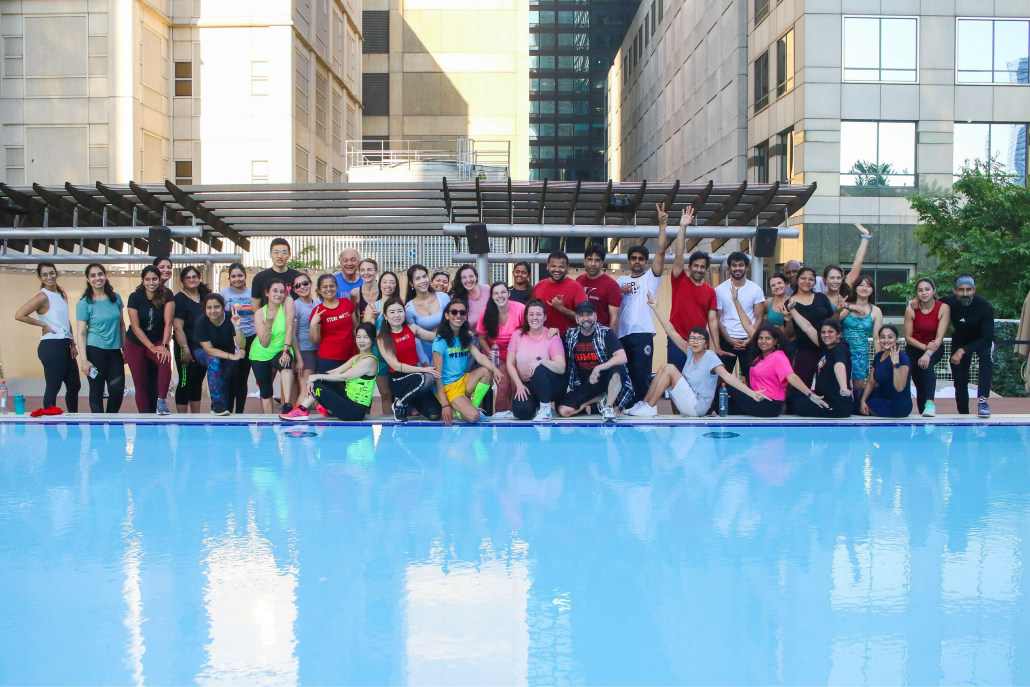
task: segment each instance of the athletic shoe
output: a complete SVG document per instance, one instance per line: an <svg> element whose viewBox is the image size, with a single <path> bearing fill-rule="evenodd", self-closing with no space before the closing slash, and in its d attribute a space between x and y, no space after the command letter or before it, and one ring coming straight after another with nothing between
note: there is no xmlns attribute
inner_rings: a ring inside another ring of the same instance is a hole
<svg viewBox="0 0 1030 687"><path fill-rule="evenodd" d="M552 407L550 403L545 404L541 404L533 419L534 422L549 421L552 416Z"/></svg>
<svg viewBox="0 0 1030 687"><path fill-rule="evenodd" d="M617 421L617 416L616 412L612 406L608 405L601 406L601 411L600 413L604 423L613 423Z"/></svg>
<svg viewBox="0 0 1030 687"><path fill-rule="evenodd" d="M987 398L983 397L980 397L978 403L978 417L983 418L991 418L991 413L989 409Z"/></svg>
<svg viewBox="0 0 1030 687"><path fill-rule="evenodd" d="M319 412L322 416L327 418L331 415L329 411L319 403L316 407L317 412Z"/></svg>
<svg viewBox="0 0 1030 687"><path fill-rule="evenodd" d="M489 417L493 420L511 420L515 419L513 414L510 410L508 411L500 411Z"/></svg>
<svg viewBox="0 0 1030 687"><path fill-rule="evenodd" d="M291 422L302 421L307 421L309 418L309 413L308 409L302 406L299 406L287 413L280 414L280 419Z"/></svg>
<svg viewBox="0 0 1030 687"><path fill-rule="evenodd" d="M651 406L643 401L639 401L635 405L623 412L627 415L639 417L656 417L658 413L656 406Z"/></svg>
<svg viewBox="0 0 1030 687"><path fill-rule="evenodd" d="M395 400L392 405L392 408L395 421L403 423L407 421L407 411L406 406Z"/></svg>
<svg viewBox="0 0 1030 687"><path fill-rule="evenodd" d="M166 416L170 414L166 399L164 398L159 398L157 401L157 415L164 415Z"/></svg>
<svg viewBox="0 0 1030 687"><path fill-rule="evenodd" d="M922 416L928 418L934 418L936 415L936 411L935 404L928 400L925 404Z"/></svg>
<svg viewBox="0 0 1030 687"><path fill-rule="evenodd" d="M210 411L212 415L221 416L228 416L231 414L227 407L223 405L219 405L215 406L212 406L211 411Z"/></svg>
<svg viewBox="0 0 1030 687"><path fill-rule="evenodd" d="M280 416L288 414L295 409L292 404L288 403L282 403L280 410Z"/></svg>

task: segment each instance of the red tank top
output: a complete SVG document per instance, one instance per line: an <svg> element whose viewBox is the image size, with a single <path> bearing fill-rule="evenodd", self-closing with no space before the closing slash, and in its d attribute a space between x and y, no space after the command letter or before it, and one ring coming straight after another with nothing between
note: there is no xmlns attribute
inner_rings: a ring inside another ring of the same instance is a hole
<svg viewBox="0 0 1030 687"><path fill-rule="evenodd" d="M400 333L390 332L393 339L397 360L400 364L412 366L419 366L419 361L416 343L416 338L412 330L405 324ZM390 371L396 372L391 366Z"/></svg>
<svg viewBox="0 0 1030 687"><path fill-rule="evenodd" d="M913 338L922 344L926 345L935 339L939 323L939 313L942 302L938 300L934 302L932 310L928 313L923 313L919 307L916 307L914 311L913 328Z"/></svg>

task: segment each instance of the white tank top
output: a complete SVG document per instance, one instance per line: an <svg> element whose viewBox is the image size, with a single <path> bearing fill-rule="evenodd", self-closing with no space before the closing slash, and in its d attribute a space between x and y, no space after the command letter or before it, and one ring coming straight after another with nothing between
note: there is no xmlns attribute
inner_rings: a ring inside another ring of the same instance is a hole
<svg viewBox="0 0 1030 687"><path fill-rule="evenodd" d="M43 334L41 339L68 339L72 338L70 327L68 303L59 293L51 292L45 289L41 289L41 293L45 294L49 303L47 312L36 317L49 327L53 333Z"/></svg>

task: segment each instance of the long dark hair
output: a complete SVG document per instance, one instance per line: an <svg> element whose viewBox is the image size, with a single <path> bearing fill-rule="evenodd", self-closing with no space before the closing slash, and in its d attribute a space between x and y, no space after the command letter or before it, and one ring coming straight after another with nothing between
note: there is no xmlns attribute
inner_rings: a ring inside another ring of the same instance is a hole
<svg viewBox="0 0 1030 687"><path fill-rule="evenodd" d="M875 284L872 276L868 274L861 274L855 283L855 287L847 294L846 299L848 303L855 304L858 298L857 287L866 281L872 289L872 293L869 295L868 299L870 306L875 305ZM842 283L842 291L844 285Z"/></svg>
<svg viewBox="0 0 1030 687"><path fill-rule="evenodd" d="M504 286L509 292L510 297L510 289L505 281L496 281L490 285L490 295L484 312L482 318L483 327L488 337L492 339L496 339L499 333L500 319L499 309L492 297L494 288L498 286Z"/></svg>
<svg viewBox="0 0 1030 687"><path fill-rule="evenodd" d="M544 310L545 315L546 317L547 311L546 306L542 299L532 298L526 303L523 318L523 322L520 329L523 335L528 334L530 330L530 324L528 320L528 314L531 307L539 307Z"/></svg>
<svg viewBox="0 0 1030 687"><path fill-rule="evenodd" d="M393 296L388 299L383 305L381 311L383 315L383 321L379 329L376 339L380 352L389 352L392 356L396 357L396 348L393 340L391 328L386 316L387 310L394 304L400 305L404 310L404 303L400 298Z"/></svg>
<svg viewBox="0 0 1030 687"><path fill-rule="evenodd" d="M413 277L416 272L420 270L426 272L427 276L429 275L429 271L424 265L418 264L412 264L406 271L407 287L404 302L409 302L416 296L416 291L413 282ZM431 293L436 293L435 292L430 282L428 288L428 292Z"/></svg>
<svg viewBox="0 0 1030 687"><path fill-rule="evenodd" d="M105 281L103 289L104 293L111 303L117 303L117 297L109 280L106 279L107 273L103 265L99 263L89 263L85 269L84 273L87 278L87 284L82 297L89 303L94 302L93 293L93 287L89 284L88 279L89 272L95 268L100 269L105 277Z"/></svg>
<svg viewBox="0 0 1030 687"><path fill-rule="evenodd" d="M468 303L465 299L454 297L448 304L445 309L445 314L453 305L463 305L466 309L466 317L456 333L450 322L441 325L437 333L438 338L442 338L448 346L454 345L455 336L460 342L462 347L468 347L472 341L472 335L467 316L469 307Z"/></svg>
<svg viewBox="0 0 1030 687"><path fill-rule="evenodd" d="M466 300L466 303L469 299L469 295L468 291L464 286L462 282L462 275L464 271L471 270L476 276L478 281L479 274L475 267L469 264L462 264L457 270L454 276L451 287L451 294L453 298Z"/></svg>
<svg viewBox="0 0 1030 687"><path fill-rule="evenodd" d="M197 273L198 277L203 277L200 271L196 266L188 265L180 269L179 276L180 285L184 284L184 278L191 270ZM201 281L198 284L197 288L199 297L202 301L210 292L210 288Z"/></svg>
<svg viewBox="0 0 1030 687"><path fill-rule="evenodd" d="M749 345L753 363L764 358L765 354L758 348L758 338L761 333L766 332L770 334L774 340L774 351L779 350L784 351L788 348L789 342L785 335L779 327L767 323L758 327Z"/></svg>
<svg viewBox="0 0 1030 687"><path fill-rule="evenodd" d="M41 271L43 267L50 267L57 273L57 267L53 262L47 261L42 261L37 264L36 273L38 278L42 281L41 276ZM68 299L66 293L60 285L55 282L55 286L59 294L67 301Z"/></svg>
<svg viewBox="0 0 1030 687"><path fill-rule="evenodd" d="M152 305L155 309L162 309L172 295L170 290L160 281L161 277L160 271L155 265L147 265L141 270L140 277L141 281L135 291L146 297L146 288L144 282L146 276L151 273L157 276L159 280L159 284L158 288L155 292L151 301Z"/></svg>

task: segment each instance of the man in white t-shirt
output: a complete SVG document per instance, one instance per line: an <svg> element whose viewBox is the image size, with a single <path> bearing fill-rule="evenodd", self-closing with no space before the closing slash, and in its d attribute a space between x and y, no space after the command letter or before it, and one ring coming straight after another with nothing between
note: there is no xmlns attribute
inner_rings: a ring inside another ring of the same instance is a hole
<svg viewBox="0 0 1030 687"><path fill-rule="evenodd" d="M718 285L715 290L716 294L719 320L720 346L723 354L719 357L731 373L739 360L742 375L746 378L751 362L749 345L752 334L762 321L765 313L765 296L760 286L744 277L749 264L749 258L743 252L737 251L730 254L727 259L731 279ZM743 322L741 318L746 318L747 322Z"/></svg>
<svg viewBox="0 0 1030 687"><path fill-rule="evenodd" d="M664 267L667 215L664 204L657 204L659 229L656 252L652 266L648 269L649 250L641 244L628 249L627 256L631 274L617 279L622 295L622 301L618 325L617 335L627 355L627 367L634 391L633 404L643 399L649 387L653 363L653 349L655 329L652 311L646 300L648 292L656 299Z"/></svg>

